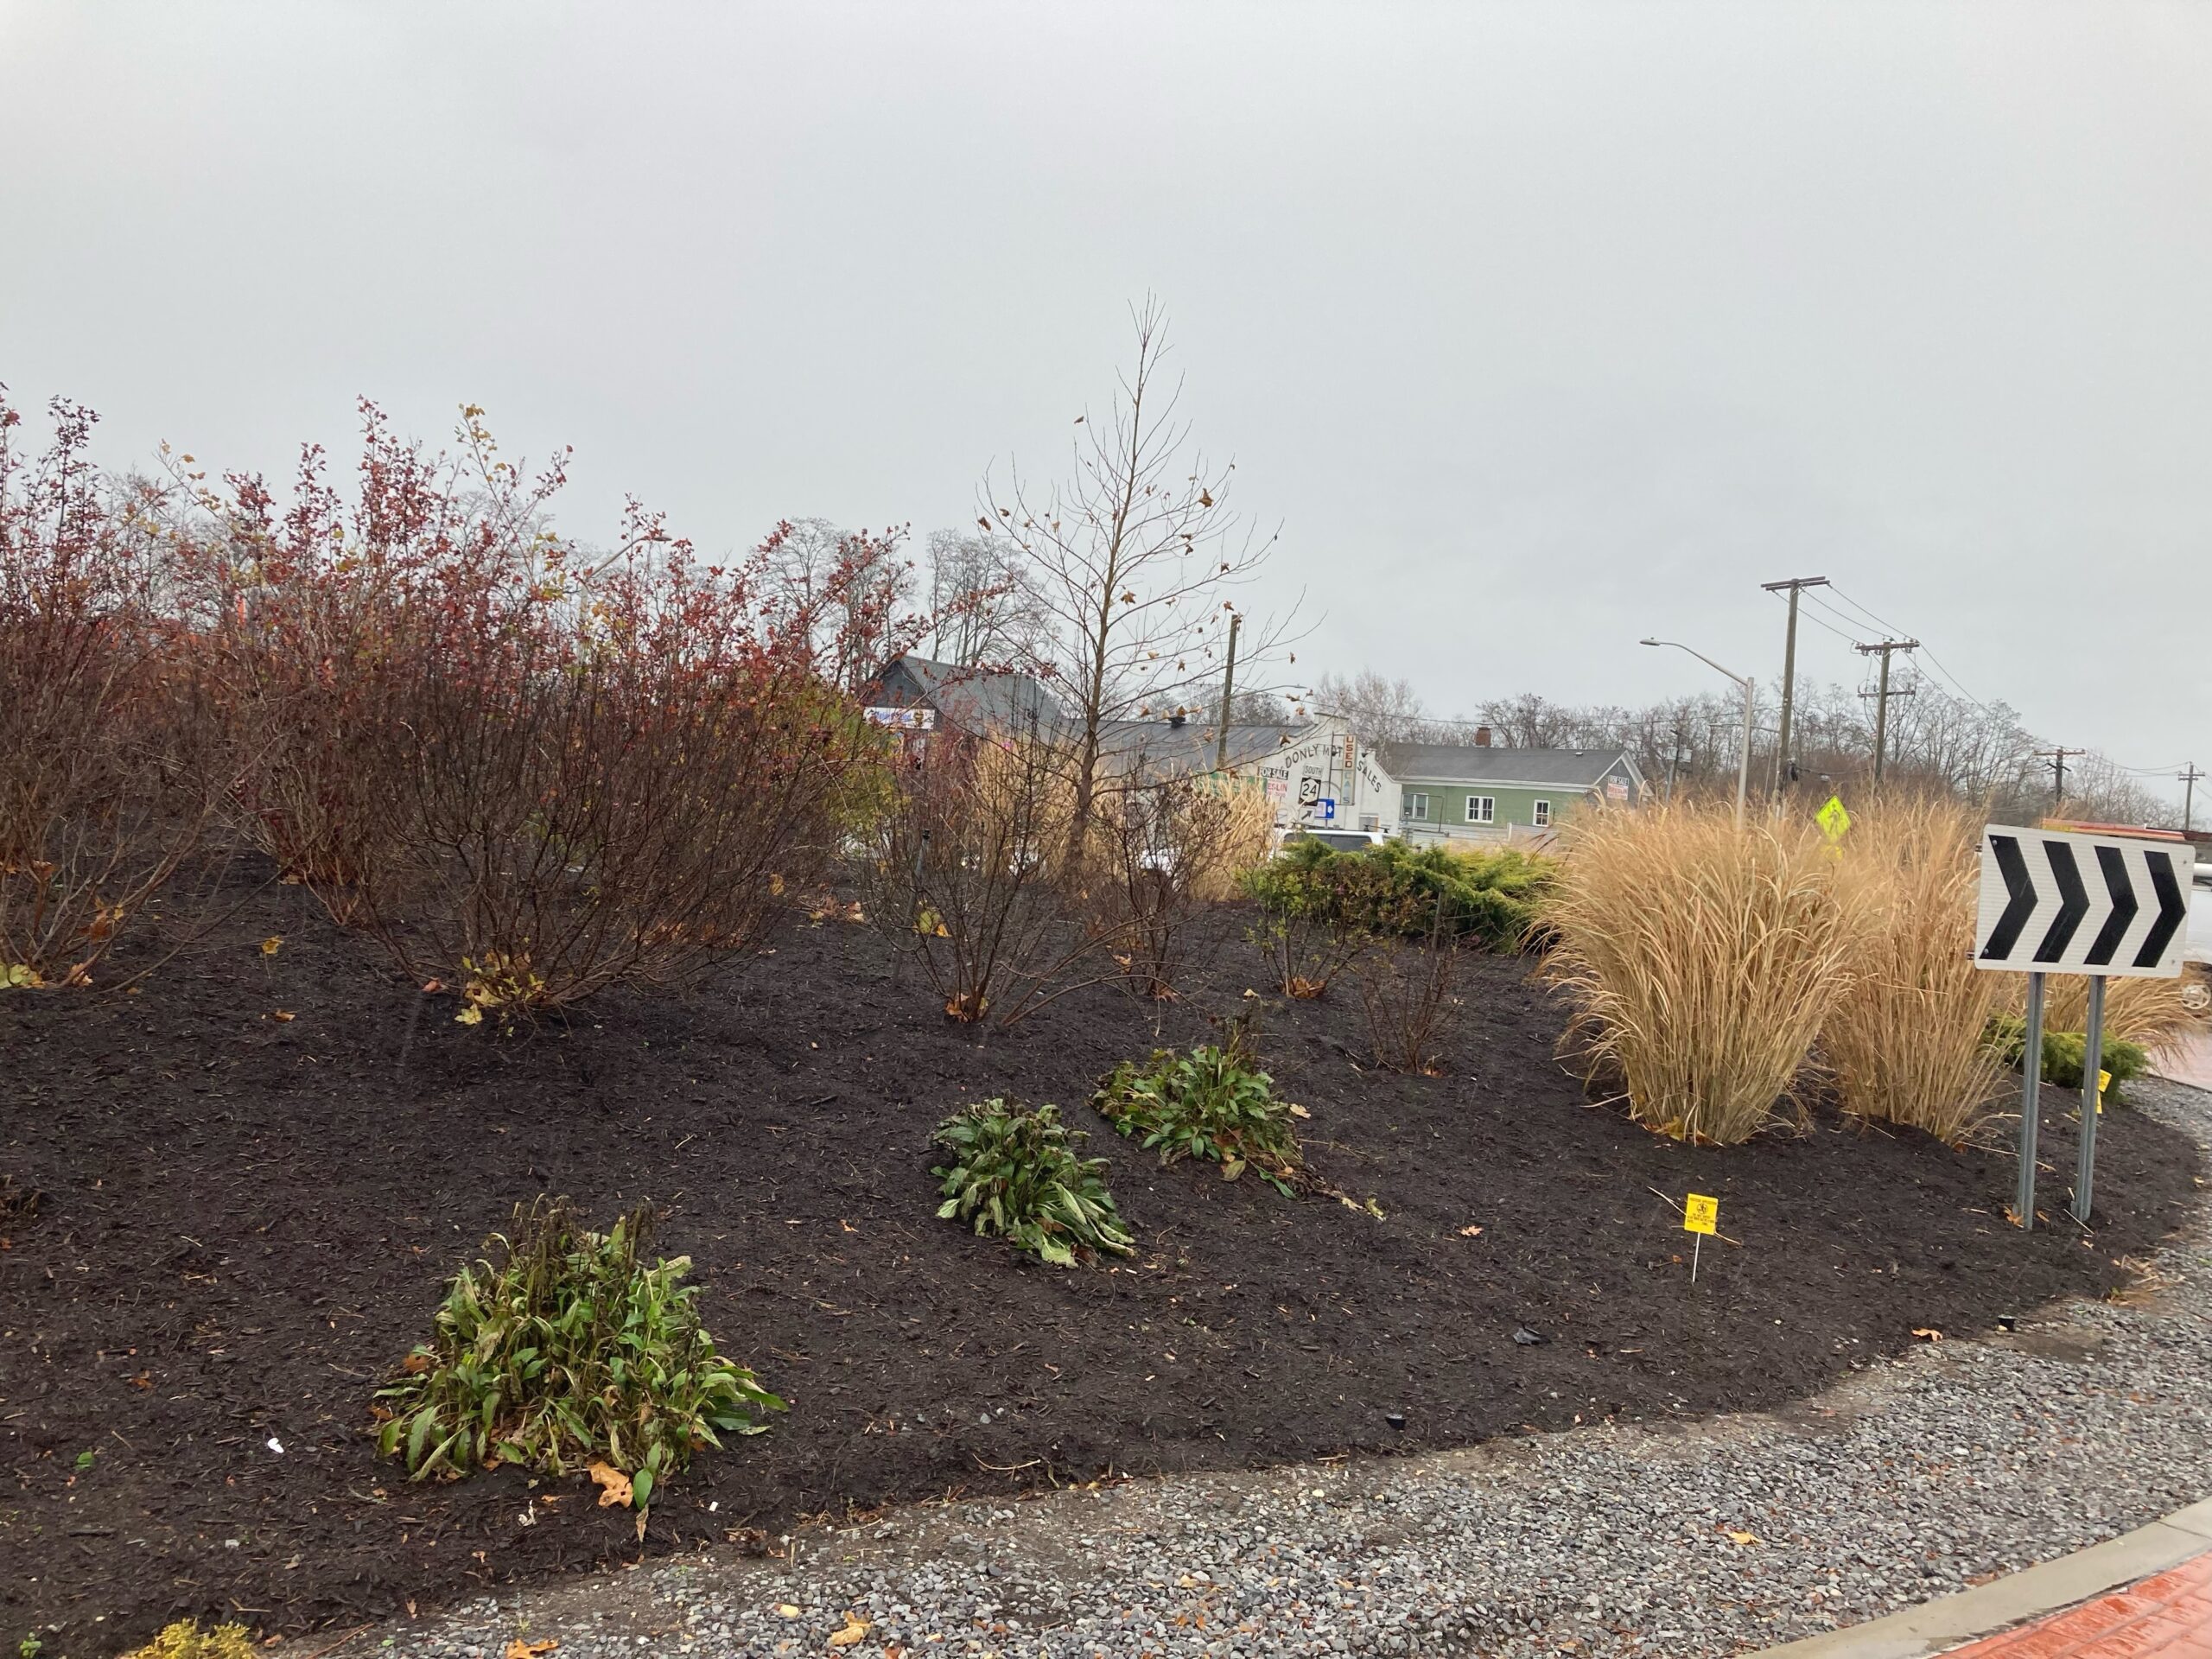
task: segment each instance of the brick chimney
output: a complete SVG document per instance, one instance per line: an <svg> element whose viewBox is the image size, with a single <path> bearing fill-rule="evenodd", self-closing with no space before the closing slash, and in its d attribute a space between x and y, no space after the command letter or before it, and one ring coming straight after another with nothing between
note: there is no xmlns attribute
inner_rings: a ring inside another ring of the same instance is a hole
<svg viewBox="0 0 2212 1659"><path fill-rule="evenodd" d="M1474 746L1486 748L1491 747L1492 740L1491 728L1487 726L1478 726L1475 731L1474 739Z"/></svg>

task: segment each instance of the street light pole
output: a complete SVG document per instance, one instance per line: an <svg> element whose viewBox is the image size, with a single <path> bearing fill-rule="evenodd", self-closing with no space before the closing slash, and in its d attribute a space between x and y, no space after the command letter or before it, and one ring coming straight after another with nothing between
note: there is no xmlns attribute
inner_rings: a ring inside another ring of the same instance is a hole
<svg viewBox="0 0 2212 1659"><path fill-rule="evenodd" d="M1755 713L1756 680L1750 677L1738 676L1694 649L1679 642L1647 638L1640 642L1646 646L1669 646L1684 651L1741 687L1744 697L1744 727L1739 760L1738 779L1735 813L1736 827L1740 830L1745 825L1749 769Z"/></svg>

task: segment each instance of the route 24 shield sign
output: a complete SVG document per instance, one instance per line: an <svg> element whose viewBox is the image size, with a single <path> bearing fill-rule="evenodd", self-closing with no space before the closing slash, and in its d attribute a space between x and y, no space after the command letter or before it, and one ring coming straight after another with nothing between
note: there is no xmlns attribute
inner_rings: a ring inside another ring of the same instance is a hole
<svg viewBox="0 0 2212 1659"><path fill-rule="evenodd" d="M2188 843L1993 825L1984 830L1974 962L1981 969L2034 973L2173 977L2180 973L2194 854Z"/></svg>

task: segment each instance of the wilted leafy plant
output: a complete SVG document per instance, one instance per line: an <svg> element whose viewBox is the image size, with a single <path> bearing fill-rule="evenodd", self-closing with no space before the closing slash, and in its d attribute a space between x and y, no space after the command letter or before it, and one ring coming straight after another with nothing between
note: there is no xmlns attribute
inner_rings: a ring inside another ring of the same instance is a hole
<svg viewBox="0 0 2212 1659"><path fill-rule="evenodd" d="M1125 1135L1140 1135L1144 1147L1160 1149L1163 1164L1185 1156L1219 1161L1225 1179L1236 1179L1249 1167L1288 1197L1304 1178L1302 1158L1292 1126L1292 1108L1274 1096L1269 1074L1255 1070L1246 1034L1240 1029L1225 1046L1198 1046L1184 1055L1171 1050L1155 1051L1148 1063L1123 1062L1106 1078L1093 1103Z"/></svg>
<svg viewBox="0 0 2212 1659"><path fill-rule="evenodd" d="M228 1622L202 1631L196 1620L181 1620L165 1625L151 1642L126 1654L123 1659L252 1659L257 1649L248 1630L241 1624ZM38 1649L34 1645L27 1650L35 1655Z"/></svg>
<svg viewBox="0 0 2212 1659"><path fill-rule="evenodd" d="M943 1181L939 1217L969 1222L978 1235L1000 1236L1057 1266L1073 1266L1079 1250L1127 1255L1133 1245L1103 1177L1105 1160L1080 1158L1074 1145L1084 1136L1061 1123L1055 1105L1023 1108L995 1097L946 1118L932 1139L950 1153L950 1161L931 1171Z"/></svg>
<svg viewBox="0 0 2212 1659"><path fill-rule="evenodd" d="M435 1337L408 1357L401 1376L376 1395L386 1416L378 1435L381 1452L404 1455L415 1479L511 1461L556 1475L600 1462L628 1477L632 1505L644 1511L658 1485L702 1446L720 1447L721 1433L754 1434L785 1402L760 1386L753 1372L720 1355L697 1320L696 1287L679 1284L690 1265L688 1256L645 1263L653 1211L642 1204L603 1235L585 1230L569 1199L542 1198L516 1210L512 1235L493 1235L484 1259L457 1274L435 1319Z"/></svg>

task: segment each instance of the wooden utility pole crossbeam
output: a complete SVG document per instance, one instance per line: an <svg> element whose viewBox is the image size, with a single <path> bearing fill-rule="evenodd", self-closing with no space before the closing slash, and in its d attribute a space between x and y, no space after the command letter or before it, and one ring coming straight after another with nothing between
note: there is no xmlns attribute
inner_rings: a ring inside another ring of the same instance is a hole
<svg viewBox="0 0 2212 1659"><path fill-rule="evenodd" d="M1891 658L1895 652L1916 650L1919 641L1885 639L1877 644L1856 644L1853 649L1863 654L1881 656L1878 690L1872 693L1861 692L1862 696L1872 696L1877 701L1873 779L1878 785L1883 779L1885 761L1887 702L1893 696L1909 696L1916 694L1911 689L1891 690L1890 685Z"/></svg>
<svg viewBox="0 0 2212 1659"><path fill-rule="evenodd" d="M1789 605L1780 717L1779 744L1774 775L1774 794L1779 795L1786 779L1791 746L1796 641L1800 594L1802 588L1829 585L1825 575L1808 578L1796 578L1762 584L1764 592L1787 592Z"/></svg>
<svg viewBox="0 0 2212 1659"><path fill-rule="evenodd" d="M2078 756L2087 752L2082 748L2060 746L2050 750L2035 752L2036 757L2050 762L2055 775L2054 814L2063 811L2066 761L2069 756Z"/></svg>

